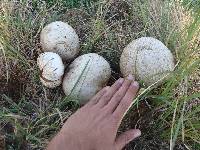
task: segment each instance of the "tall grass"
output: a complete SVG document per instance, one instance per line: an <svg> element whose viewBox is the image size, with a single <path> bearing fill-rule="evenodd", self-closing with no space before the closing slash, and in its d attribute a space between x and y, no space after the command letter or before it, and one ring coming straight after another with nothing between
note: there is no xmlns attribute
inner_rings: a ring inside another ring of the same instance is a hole
<svg viewBox="0 0 200 150"><path fill-rule="evenodd" d="M173 1L170 2L150 1L150 3L144 4L140 4L142 12L141 14L145 24L148 24L147 31L146 33L151 36L155 36L165 43L172 51L175 57L176 66L175 70L168 79L165 84L161 86L159 92L154 92L155 90L143 95L145 98L149 97L150 99L155 101L156 105L160 108L161 114L158 121L158 125L166 129L163 134L166 139L167 136L170 140L170 149L173 149L177 141L181 140L185 145L186 148L196 149L200 143L200 131L199 133L200 126L198 125L200 122L199 114L200 110L198 105L193 105L192 109L188 110L188 105L190 102L200 98L199 91L194 92L190 90L194 85L194 80L192 81L193 76L198 70L200 66L199 52L200 52L199 40L200 32L200 12L193 12L187 13L180 5ZM146 7L147 4L150 7ZM148 13L149 15L145 14Z"/></svg>
<svg viewBox="0 0 200 150"><path fill-rule="evenodd" d="M6 79L1 81L1 85L5 86L5 90L8 85L8 90L1 91L0 100L1 104L0 109L0 116L1 134L5 135L6 145L6 149L40 149L44 148L49 139L60 127L65 119L71 114L70 105L71 104L67 103L65 109L69 111L60 110L59 107L62 97L59 97L60 94L56 91L52 92L56 101L49 101L48 89L43 88L39 82L38 71L36 64L36 58L40 52L39 37L40 32L44 25L59 18L59 12L63 10L59 5L55 5L50 8L48 8L46 3L42 1L5 1L1 1L0 16L0 38L1 50L0 48L1 57L4 61L3 65L8 66L5 71ZM14 89L14 90L20 93L20 97L15 95L11 97L7 96L13 93L9 90L11 85ZM20 84L24 87L19 90Z"/></svg>
<svg viewBox="0 0 200 150"><path fill-rule="evenodd" d="M188 9L191 9L193 11L198 12L200 7L200 1L198 0L181 0L182 4Z"/></svg>
<svg viewBox="0 0 200 150"><path fill-rule="evenodd" d="M68 8L77 8L84 7L88 8L91 7L92 3L96 0L45 0L48 5L48 7L52 7L56 3L62 4L63 7Z"/></svg>

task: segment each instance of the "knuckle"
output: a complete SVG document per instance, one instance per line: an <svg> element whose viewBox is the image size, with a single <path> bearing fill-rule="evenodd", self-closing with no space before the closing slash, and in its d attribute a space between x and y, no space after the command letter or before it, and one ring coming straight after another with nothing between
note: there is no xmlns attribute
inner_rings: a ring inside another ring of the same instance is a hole
<svg viewBox="0 0 200 150"><path fill-rule="evenodd" d="M109 92L105 94L104 93L103 99L108 99L111 95L111 93Z"/></svg>
<svg viewBox="0 0 200 150"><path fill-rule="evenodd" d="M117 114L113 114L111 118L111 120L114 124L118 124L118 123L120 116Z"/></svg>
<svg viewBox="0 0 200 150"><path fill-rule="evenodd" d="M123 95L122 93L117 93L116 96L117 99L119 99L124 96Z"/></svg>
<svg viewBox="0 0 200 150"><path fill-rule="evenodd" d="M114 90L119 88L120 86L121 88L121 83L116 82L118 83L114 84L113 88Z"/></svg>
<svg viewBox="0 0 200 150"><path fill-rule="evenodd" d="M129 107L129 103L126 101L121 101L120 105L121 109L125 110L126 109Z"/></svg>

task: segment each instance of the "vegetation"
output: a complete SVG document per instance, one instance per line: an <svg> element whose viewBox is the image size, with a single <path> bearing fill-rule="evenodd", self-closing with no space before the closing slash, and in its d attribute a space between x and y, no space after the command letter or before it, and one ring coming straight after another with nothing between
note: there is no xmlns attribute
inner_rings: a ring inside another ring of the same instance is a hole
<svg viewBox="0 0 200 150"><path fill-rule="evenodd" d="M184 0L180 1L170 0L149 0L145 1L137 0L129 0L125 1L119 0L114 1L110 0L81 0L61 0L31 1L27 0L21 1L14 1L2 0L0 8L0 92L0 124L1 128L0 133L0 144L2 138L6 143L6 149L43 149L51 138L60 128L68 117L79 107L78 103L74 100L64 96L61 87L52 90L47 88L43 87L39 80L39 74L36 62L37 57L42 51L39 42L39 35L41 30L46 24L56 20L66 21L76 29L81 41L81 54L85 53L94 52L104 56L110 63L113 71L111 80L109 84L111 84L120 76L119 63L119 58L124 47L132 40L144 36L151 36L160 40L173 52L176 65L175 71L168 77L162 85L155 84L147 88L143 87L137 98L137 102L132 107L124 119L119 132L129 128L137 126L141 129L143 133L142 137L128 145L126 149L200 149L200 105L200 87L199 89L200 75L200 44L200 8L199 1L191 0Z"/></svg>

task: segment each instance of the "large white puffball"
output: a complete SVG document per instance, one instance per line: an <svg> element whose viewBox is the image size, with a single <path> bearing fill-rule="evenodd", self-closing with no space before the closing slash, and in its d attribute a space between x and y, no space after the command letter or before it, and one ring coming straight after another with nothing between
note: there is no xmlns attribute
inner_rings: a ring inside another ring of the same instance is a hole
<svg viewBox="0 0 200 150"><path fill-rule="evenodd" d="M64 93L68 96L73 97L79 100L80 104L84 104L89 100L102 88L106 85L111 75L111 69L109 63L101 56L97 54L93 53L89 53L81 56L77 58L73 61L69 67L68 71L65 75L63 81L63 87Z"/></svg>
<svg viewBox="0 0 200 150"><path fill-rule="evenodd" d="M64 61L65 60L71 59L73 58L78 54L79 50L79 40L78 36L75 31L71 26L66 23L60 21L57 21L53 22L44 27L40 35L40 39L41 45L43 50L49 52L54 52L60 55Z"/></svg>
<svg viewBox="0 0 200 150"><path fill-rule="evenodd" d="M39 67L40 71L40 79L44 86L45 85L46 87L53 88L59 86L61 84L63 75L64 73L64 65L61 58L58 54L51 52L46 52L41 54L40 54L37 60L37 63Z"/></svg>
<svg viewBox="0 0 200 150"><path fill-rule="evenodd" d="M173 71L175 64L174 66L173 56L170 50L160 41L154 38L150 37L143 37L132 41L123 51L120 61L120 69L124 77L130 74L136 76L137 80L139 80L143 81L146 86L148 86L160 80L164 77L170 72Z"/></svg>

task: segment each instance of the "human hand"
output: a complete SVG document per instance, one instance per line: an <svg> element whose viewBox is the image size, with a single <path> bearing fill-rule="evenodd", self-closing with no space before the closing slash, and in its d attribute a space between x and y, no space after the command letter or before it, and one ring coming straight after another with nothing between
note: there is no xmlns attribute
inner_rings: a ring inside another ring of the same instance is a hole
<svg viewBox="0 0 200 150"><path fill-rule="evenodd" d="M48 146L47 150L120 150L127 144L134 139L140 136L141 134L140 130L134 129L127 131L118 136L117 135L117 131L119 127L124 116L133 102L139 88L139 84L138 84L131 75L126 79L121 78L114 83L111 87L108 86L99 91L86 105L81 108L67 120L61 130L51 142Z"/></svg>

